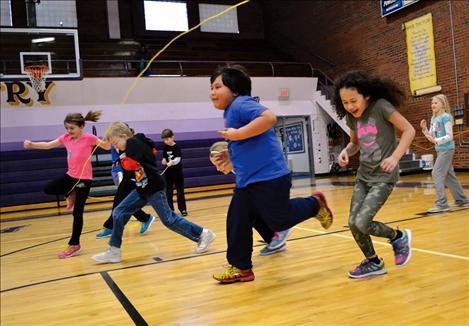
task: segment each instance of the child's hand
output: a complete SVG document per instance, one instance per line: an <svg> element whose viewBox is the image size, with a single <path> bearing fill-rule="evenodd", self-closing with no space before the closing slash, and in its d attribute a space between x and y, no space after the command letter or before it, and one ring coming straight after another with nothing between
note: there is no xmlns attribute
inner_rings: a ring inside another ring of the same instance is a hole
<svg viewBox="0 0 469 326"><path fill-rule="evenodd" d="M167 165L167 162L165 158L163 158L161 162L163 166L164 165Z"/></svg>
<svg viewBox="0 0 469 326"><path fill-rule="evenodd" d="M224 130L218 131L218 134L225 139L232 140L238 140L240 139L238 129L232 128L225 128Z"/></svg>
<svg viewBox="0 0 469 326"><path fill-rule="evenodd" d="M172 166L172 162L170 161L168 161L166 165L168 166L166 167L168 167Z"/></svg>
<svg viewBox="0 0 469 326"><path fill-rule="evenodd" d="M347 152L345 148L344 150L342 150L338 157L337 161L338 161L339 166L344 167L346 167L348 165L349 161L349 157Z"/></svg>
<svg viewBox="0 0 469 326"><path fill-rule="evenodd" d="M392 156L390 156L382 161L380 165L383 171L387 173L391 173L396 167L398 163L398 160Z"/></svg>
<svg viewBox="0 0 469 326"><path fill-rule="evenodd" d="M217 170L225 174L226 174L230 173L233 169L231 161L229 158L228 154L228 150L224 150L217 154L210 155L210 160L213 165L217 168Z"/></svg>
<svg viewBox="0 0 469 326"><path fill-rule="evenodd" d="M421 129L427 129L427 123L425 119L423 119L420 121L420 125Z"/></svg>
<svg viewBox="0 0 469 326"><path fill-rule="evenodd" d="M29 140L25 140L23 145L25 146L23 147L27 149L32 148L32 142Z"/></svg>

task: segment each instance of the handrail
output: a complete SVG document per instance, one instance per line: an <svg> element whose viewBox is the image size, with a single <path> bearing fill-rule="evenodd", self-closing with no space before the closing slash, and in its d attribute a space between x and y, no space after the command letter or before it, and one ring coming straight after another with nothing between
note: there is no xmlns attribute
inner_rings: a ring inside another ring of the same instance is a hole
<svg viewBox="0 0 469 326"><path fill-rule="evenodd" d="M187 69L184 71L184 66L188 64L199 64L222 65L230 65L234 64L249 65L266 65L270 66L271 76L274 77L278 74L275 68L281 65L286 65L305 66L309 72L304 74L309 77L314 77L314 73L315 69L312 67L311 63L305 62L272 61L254 61L232 60L156 60L150 67L151 69L154 65L163 64L175 64L177 67L177 76L187 76ZM118 64L123 68L116 71L129 72L132 66L138 67L142 60L136 60L124 58L118 59L80 59L82 69L87 69L87 63L97 63ZM65 72L69 73L75 71L70 71L70 67L76 66L70 63L76 62L73 60L69 60L59 59L54 61L63 65ZM8 66L14 66L17 61L11 60L1 60L2 66L2 70L0 74L5 73ZM1 79L5 80L7 78L2 76ZM108 71L110 69L102 69ZM9 65L11 62L13 65ZM213 69L212 66L210 72Z"/></svg>

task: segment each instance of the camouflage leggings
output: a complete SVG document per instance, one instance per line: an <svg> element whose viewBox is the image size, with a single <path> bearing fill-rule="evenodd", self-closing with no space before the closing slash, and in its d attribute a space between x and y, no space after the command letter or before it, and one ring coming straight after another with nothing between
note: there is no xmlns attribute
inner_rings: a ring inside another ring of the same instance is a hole
<svg viewBox="0 0 469 326"><path fill-rule="evenodd" d="M373 221L374 217L391 193L395 184L385 183L368 183L357 179L352 197L349 220L349 225L355 240L362 251L367 258L375 256L375 252L370 235L392 239L395 234L394 230L383 223Z"/></svg>

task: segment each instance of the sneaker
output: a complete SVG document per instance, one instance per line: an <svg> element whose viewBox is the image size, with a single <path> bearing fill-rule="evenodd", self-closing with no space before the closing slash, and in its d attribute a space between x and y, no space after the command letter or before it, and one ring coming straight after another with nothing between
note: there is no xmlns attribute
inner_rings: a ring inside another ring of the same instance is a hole
<svg viewBox="0 0 469 326"><path fill-rule="evenodd" d="M411 257L411 247L412 235L411 230L407 229L402 231L403 236L400 238L390 242L393 248L394 253L395 257L395 265L401 266L407 264Z"/></svg>
<svg viewBox="0 0 469 326"><path fill-rule="evenodd" d="M80 250L81 250L81 246L79 245L70 245L66 250L59 253L58 254L58 258L61 259L68 258L77 255Z"/></svg>
<svg viewBox="0 0 469 326"><path fill-rule="evenodd" d="M274 250L279 248L283 246L286 242L288 238L292 231L292 228L286 230L278 232L275 232L273 237L271 241L268 245L269 250Z"/></svg>
<svg viewBox="0 0 469 326"><path fill-rule="evenodd" d="M187 216L188 214L186 210L182 210L181 213L182 216Z"/></svg>
<svg viewBox="0 0 469 326"><path fill-rule="evenodd" d="M386 269L385 268L383 260L380 257L380 264L377 264L367 259L366 259L359 264L356 268L348 272L348 277L356 279L360 278L364 278L375 275L382 275L387 273Z"/></svg>
<svg viewBox="0 0 469 326"><path fill-rule="evenodd" d="M431 213L430 214L434 213L438 213L445 212L449 211L449 207L432 207L427 210L427 213Z"/></svg>
<svg viewBox="0 0 469 326"><path fill-rule="evenodd" d="M215 233L208 229L203 229L199 239L198 244L195 250L196 253L202 253L208 250L210 243L214 241L216 237Z"/></svg>
<svg viewBox="0 0 469 326"><path fill-rule="evenodd" d="M99 263L117 263L121 261L121 249L119 248L110 246L107 250L101 253L92 256L92 259Z"/></svg>
<svg viewBox="0 0 469 326"><path fill-rule="evenodd" d="M465 207L469 207L469 202L461 203L454 202L449 204L449 207L454 208Z"/></svg>
<svg viewBox="0 0 469 326"><path fill-rule="evenodd" d="M241 270L235 267L236 266L229 265L227 269L224 273L218 274L213 274L213 278L221 283L227 284L225 283L244 282L253 281L255 278L255 276L252 270L252 269L245 270Z"/></svg>
<svg viewBox="0 0 469 326"><path fill-rule="evenodd" d="M333 221L333 215L330 209L327 204L326 198L322 192L316 192L311 195L317 199L320 205L320 208L316 216L315 216L319 221L324 229L327 229L332 225Z"/></svg>
<svg viewBox="0 0 469 326"><path fill-rule="evenodd" d="M74 204L76 199L76 193L74 190L66 199L67 204L66 209L68 210L72 210L74 208Z"/></svg>
<svg viewBox="0 0 469 326"><path fill-rule="evenodd" d="M112 229L104 228L102 231L96 234L96 238L98 239L106 237L110 237L112 233Z"/></svg>
<svg viewBox="0 0 469 326"><path fill-rule="evenodd" d="M261 256L274 254L280 252L284 251L287 249L287 245L285 242L285 244L278 248L274 249L270 249L268 245L263 248L259 251L259 253Z"/></svg>
<svg viewBox="0 0 469 326"><path fill-rule="evenodd" d="M139 232L143 235L143 234L147 233L150 228L151 225L155 219L156 218L152 215L150 215L150 217L148 221L144 223L143 222Z"/></svg>

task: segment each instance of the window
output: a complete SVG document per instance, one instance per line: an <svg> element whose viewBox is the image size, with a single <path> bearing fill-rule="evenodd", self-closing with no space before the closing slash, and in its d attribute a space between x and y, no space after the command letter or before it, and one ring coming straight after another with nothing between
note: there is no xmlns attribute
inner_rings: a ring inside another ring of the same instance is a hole
<svg viewBox="0 0 469 326"><path fill-rule="evenodd" d="M13 26L12 23L11 3L11 1L9 0L1 0L0 3L0 25L3 26Z"/></svg>
<svg viewBox="0 0 469 326"><path fill-rule="evenodd" d="M231 33L239 33L238 23L237 16L237 10L236 8L220 16L207 22L201 26L201 31L204 32ZM227 5L223 5L207 4L199 3L199 10L200 22L227 9L232 6Z"/></svg>
<svg viewBox="0 0 469 326"><path fill-rule="evenodd" d="M77 24L76 5L75 0L42 0L36 4L36 25L39 27L67 27L76 28Z"/></svg>
<svg viewBox="0 0 469 326"><path fill-rule="evenodd" d="M145 0L144 3L145 25L146 30L161 31L188 31L188 25L187 4L184 2L176 2L154 1Z"/></svg>

